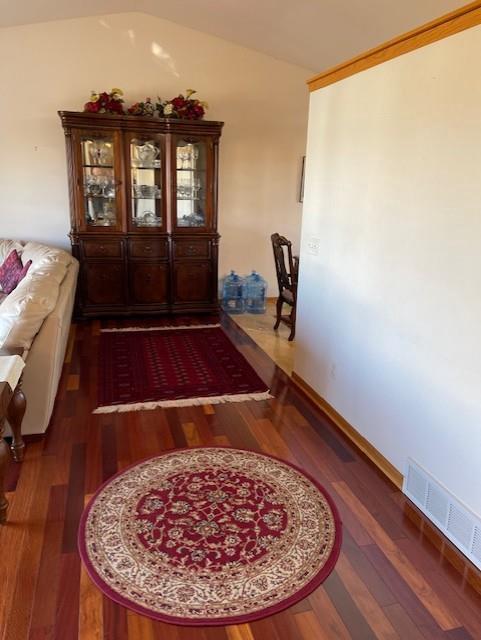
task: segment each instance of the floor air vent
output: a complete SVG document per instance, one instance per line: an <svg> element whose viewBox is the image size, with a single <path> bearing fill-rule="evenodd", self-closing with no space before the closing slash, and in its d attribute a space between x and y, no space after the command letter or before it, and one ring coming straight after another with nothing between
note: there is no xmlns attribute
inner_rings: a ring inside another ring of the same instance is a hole
<svg viewBox="0 0 481 640"><path fill-rule="evenodd" d="M403 486L403 491L416 505L477 567L481 569L481 520L458 500L419 465L409 458Z"/></svg>

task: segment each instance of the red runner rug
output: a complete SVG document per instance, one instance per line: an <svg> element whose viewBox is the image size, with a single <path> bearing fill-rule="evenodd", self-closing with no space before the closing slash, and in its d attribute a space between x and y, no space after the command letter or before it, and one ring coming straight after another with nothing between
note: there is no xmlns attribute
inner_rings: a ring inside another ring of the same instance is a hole
<svg viewBox="0 0 481 640"><path fill-rule="evenodd" d="M239 624L274 614L309 595L331 573L339 554L341 543L341 523L332 499L316 480L294 466L268 455L229 448L208 447L171 451L137 464L115 476L102 486L84 511L79 528L79 550L87 571L94 582L108 597L134 611L162 621L183 625L218 625Z"/></svg>
<svg viewBox="0 0 481 640"><path fill-rule="evenodd" d="M151 409L158 407L168 407L267 399L271 397L267 387L220 327L216 326L197 327L106 330L100 334L98 394L98 407L94 413Z"/></svg>

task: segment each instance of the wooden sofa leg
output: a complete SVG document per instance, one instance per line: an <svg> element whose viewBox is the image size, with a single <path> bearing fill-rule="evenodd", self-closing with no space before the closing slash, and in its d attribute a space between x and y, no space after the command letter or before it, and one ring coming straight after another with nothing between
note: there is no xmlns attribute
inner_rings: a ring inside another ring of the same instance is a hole
<svg viewBox="0 0 481 640"><path fill-rule="evenodd" d="M26 401L25 396L19 383L16 388L7 410L7 417L10 424L13 436L12 440L11 449L12 455L15 462L19 462L23 461L25 444L21 434L21 428L23 419L26 409Z"/></svg>

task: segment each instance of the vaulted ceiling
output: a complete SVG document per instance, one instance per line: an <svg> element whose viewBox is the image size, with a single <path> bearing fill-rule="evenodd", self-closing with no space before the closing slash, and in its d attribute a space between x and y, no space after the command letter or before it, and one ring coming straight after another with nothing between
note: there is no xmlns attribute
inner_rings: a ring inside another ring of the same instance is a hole
<svg viewBox="0 0 481 640"><path fill-rule="evenodd" d="M321 71L460 6L459 0L228 0L81 0L27 0L23 2L0 0L0 27L128 11L141 11L224 39L314 71Z"/></svg>

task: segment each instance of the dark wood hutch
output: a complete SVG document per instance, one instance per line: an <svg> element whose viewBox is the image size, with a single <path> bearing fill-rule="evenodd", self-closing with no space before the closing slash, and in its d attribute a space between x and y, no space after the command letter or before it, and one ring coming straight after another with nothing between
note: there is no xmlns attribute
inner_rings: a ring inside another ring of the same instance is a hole
<svg viewBox="0 0 481 640"><path fill-rule="evenodd" d="M148 117L110 115L60 111L60 115L66 138L71 218L71 239L73 255L81 262L76 314L83 316L154 313L211 312L217 310L218 251L217 210L218 148L223 122L194 121Z"/></svg>

